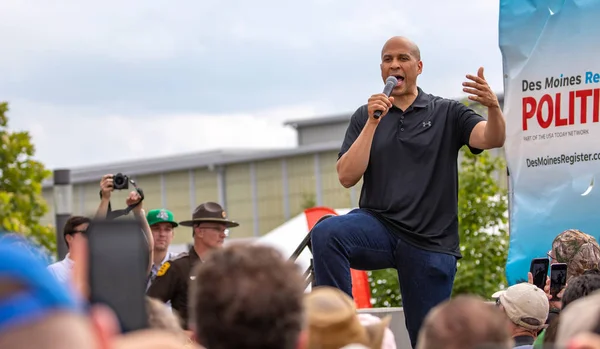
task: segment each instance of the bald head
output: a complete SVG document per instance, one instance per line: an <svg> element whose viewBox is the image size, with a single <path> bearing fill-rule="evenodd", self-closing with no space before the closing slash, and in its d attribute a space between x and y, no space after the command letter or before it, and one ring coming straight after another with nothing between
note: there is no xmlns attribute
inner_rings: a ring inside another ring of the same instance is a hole
<svg viewBox="0 0 600 349"><path fill-rule="evenodd" d="M411 55L417 60L421 60L420 50L418 46L414 42L407 38L402 36L394 36L386 41L382 49L381 54L382 58L386 52L390 47L394 47L401 46L408 47Z"/></svg>
<svg viewBox="0 0 600 349"><path fill-rule="evenodd" d="M512 346L508 320L500 310L492 305L486 303L478 297L462 295L445 302L432 309L425 319L419 335L418 349L434 349L438 348L461 349L489 348L504 349L511 348Z"/></svg>

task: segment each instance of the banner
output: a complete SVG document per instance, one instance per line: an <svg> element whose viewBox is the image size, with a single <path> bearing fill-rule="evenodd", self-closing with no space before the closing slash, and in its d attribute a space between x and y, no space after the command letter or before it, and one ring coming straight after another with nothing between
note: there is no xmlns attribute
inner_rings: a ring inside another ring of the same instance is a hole
<svg viewBox="0 0 600 349"><path fill-rule="evenodd" d="M509 285L527 279L531 258L546 257L555 236L569 228L578 229L598 239L600 230L600 24L595 23L600 17L600 0L500 0L499 42L503 58L505 100L504 109L507 125L507 136L505 148L510 184L510 245L506 271Z"/></svg>

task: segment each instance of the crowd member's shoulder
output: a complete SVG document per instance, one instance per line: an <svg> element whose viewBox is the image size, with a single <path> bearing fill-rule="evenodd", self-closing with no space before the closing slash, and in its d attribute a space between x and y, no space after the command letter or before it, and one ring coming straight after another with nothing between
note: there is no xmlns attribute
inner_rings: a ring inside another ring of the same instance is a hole
<svg viewBox="0 0 600 349"><path fill-rule="evenodd" d="M458 100L439 96L431 94L425 92L421 92L425 95L426 99L429 101L429 104L433 104L437 106L446 106L450 108L468 108L468 106Z"/></svg>
<svg viewBox="0 0 600 349"><path fill-rule="evenodd" d="M182 266L189 256L187 252L183 252L173 257L169 260L166 262L162 264L161 268L158 269L157 276L159 277L164 275L168 272L167 271L175 269L179 266Z"/></svg>
<svg viewBox="0 0 600 349"><path fill-rule="evenodd" d="M189 253L187 252L183 252L173 257L170 261L174 264L181 263L185 261L189 258Z"/></svg>
<svg viewBox="0 0 600 349"><path fill-rule="evenodd" d="M368 104L364 104L359 107L356 110L352 115L350 119L351 123L356 124L362 124L364 125L368 119Z"/></svg>
<svg viewBox="0 0 600 349"><path fill-rule="evenodd" d="M180 258L182 256L187 256L188 254L188 252L170 252L168 261L173 261Z"/></svg>

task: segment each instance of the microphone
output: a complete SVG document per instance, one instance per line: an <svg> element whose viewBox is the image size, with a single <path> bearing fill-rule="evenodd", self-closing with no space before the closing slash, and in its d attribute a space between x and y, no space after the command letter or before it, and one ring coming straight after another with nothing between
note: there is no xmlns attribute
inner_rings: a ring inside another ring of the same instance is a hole
<svg viewBox="0 0 600 349"><path fill-rule="evenodd" d="M386 80L386 83L383 92L387 97L389 97L393 89L393 88L397 86L398 82L397 78L393 76L389 76ZM379 119L383 111L378 110L374 112L374 117L375 119Z"/></svg>

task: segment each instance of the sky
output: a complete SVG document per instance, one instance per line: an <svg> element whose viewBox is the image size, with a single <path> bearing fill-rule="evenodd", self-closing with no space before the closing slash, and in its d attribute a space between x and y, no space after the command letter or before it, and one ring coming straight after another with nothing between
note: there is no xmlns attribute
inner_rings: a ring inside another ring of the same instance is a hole
<svg viewBox="0 0 600 349"><path fill-rule="evenodd" d="M0 99L9 102L9 128L29 131L37 149L36 158L50 168L75 168L90 165L228 148L251 148L292 147L296 145L296 133L284 121L353 112L373 94L381 92L383 85L379 69L381 47L390 36L407 36L420 46L424 68L418 84L426 92L450 98L463 97L462 86L465 76L483 66L487 80L495 91L502 92L502 58L498 45L499 0L412 0L315 0L293 1L261 0L170 0L87 1L1 0L0 8Z"/></svg>

